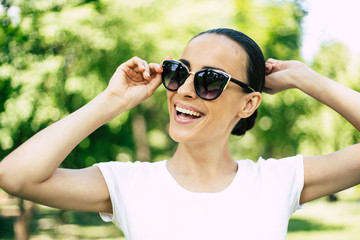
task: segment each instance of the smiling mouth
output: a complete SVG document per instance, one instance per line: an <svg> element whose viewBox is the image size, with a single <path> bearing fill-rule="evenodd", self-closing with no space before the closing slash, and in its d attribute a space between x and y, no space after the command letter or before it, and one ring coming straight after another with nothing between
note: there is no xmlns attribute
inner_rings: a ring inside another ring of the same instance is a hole
<svg viewBox="0 0 360 240"><path fill-rule="evenodd" d="M201 113L187 109L179 107L180 106L175 106L176 113L179 118L186 119L196 119L201 117L202 115Z"/></svg>

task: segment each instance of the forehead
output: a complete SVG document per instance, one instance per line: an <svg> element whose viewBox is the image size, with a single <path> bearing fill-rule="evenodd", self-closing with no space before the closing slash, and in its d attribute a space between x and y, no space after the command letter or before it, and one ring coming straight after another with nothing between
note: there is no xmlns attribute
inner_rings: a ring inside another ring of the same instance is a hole
<svg viewBox="0 0 360 240"><path fill-rule="evenodd" d="M186 60L190 62L192 72L193 71L197 71L205 66L209 67L213 67L222 69L235 78L244 80L246 76L247 55L245 51L238 43L231 39L225 36L216 34L205 34L197 37L193 39L188 43L183 52L181 58Z"/></svg>

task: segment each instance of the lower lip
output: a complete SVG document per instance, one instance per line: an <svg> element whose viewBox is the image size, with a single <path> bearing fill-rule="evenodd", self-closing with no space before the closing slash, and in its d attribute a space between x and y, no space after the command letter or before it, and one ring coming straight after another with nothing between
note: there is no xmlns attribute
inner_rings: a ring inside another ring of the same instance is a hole
<svg viewBox="0 0 360 240"><path fill-rule="evenodd" d="M177 116L177 112L178 111L174 110L175 121L182 124L191 123L196 121L202 118L202 116L198 118L187 118L189 119L181 118L178 114Z"/></svg>

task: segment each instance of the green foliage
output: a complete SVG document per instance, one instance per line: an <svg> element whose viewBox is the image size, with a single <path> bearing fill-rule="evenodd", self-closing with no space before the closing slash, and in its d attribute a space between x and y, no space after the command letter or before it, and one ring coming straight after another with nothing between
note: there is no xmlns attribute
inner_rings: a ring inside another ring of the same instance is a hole
<svg viewBox="0 0 360 240"><path fill-rule="evenodd" d="M150 62L158 62L170 55L179 58L183 47L192 36L201 31L217 27L232 27L244 32L253 38L262 48L266 58L293 59L300 59L299 51L301 43L301 22L306 13L302 8L300 1L250 0L217 1L201 0L182 1L150 0L125 1L107 0L17 1L1 0L0 16L0 160L35 133L84 105L105 88L109 79L119 64L136 55ZM339 125L344 124L342 119L327 121L329 114L322 105L295 90L291 90L274 96L265 95L255 129L240 138L236 137L231 139L231 148L236 158L280 157L302 153L318 154L330 151L346 144L355 142L359 138L349 125L342 138L336 139L340 134ZM166 98L166 91L161 86L154 96L131 111L127 112L100 128L87 138L75 149L64 163L64 167L78 168L88 166L100 161L118 160L123 161L136 159L133 119L140 114L146 119L147 137L153 162L170 157L176 145L167 135L168 118ZM343 83L349 86L353 85L349 79L359 79L359 69L355 63L350 66L345 49L325 46L314 63L314 68L331 77L341 79ZM330 144L323 145L324 140Z"/></svg>
<svg viewBox="0 0 360 240"><path fill-rule="evenodd" d="M235 19L239 30L244 32L250 36L261 46L266 58L289 59L299 59L300 57L299 52L301 44L301 35L302 34L301 23L302 19L307 13L302 9L300 1L292 0L283 1L267 0L253 0L249 1L245 0L236 0L235 2L236 12Z"/></svg>
<svg viewBox="0 0 360 240"><path fill-rule="evenodd" d="M315 151L315 149L321 149L320 153L332 152L344 147L359 142L359 132L349 123L342 117L334 111L323 105L318 104L314 105L311 120L315 123L313 128L307 139L307 144L301 147L305 151L319 152L319 150ZM360 56L352 55L347 48L342 43L336 42L325 42L315 57L313 63L314 70L344 85L359 91L360 89L356 83L360 78L360 70L359 66Z"/></svg>
<svg viewBox="0 0 360 240"><path fill-rule="evenodd" d="M136 55L149 61L159 62L167 56L172 55L177 59L186 43L195 33L213 27L218 27L228 21L226 14L216 14L219 4L214 1L190 1L186 3L161 0L117 1L113 0L93 1L78 0L74 1L6 1L1 1L0 30L0 88L1 92L0 103L0 158L4 157L12 150L43 128L81 107L104 89L111 76L119 64ZM153 98L149 99L135 109L122 115L99 129L88 137L74 150L63 164L64 167L78 168L88 166L99 161L136 159L132 120L137 115L143 115L146 120L148 135L153 160L168 158L176 145L168 138L166 128L168 120L165 91L161 86ZM10 12L15 9L20 9L19 13L12 18ZM216 19L216 24L209 23L210 19ZM188 11L188 3L192 6L193 11Z"/></svg>

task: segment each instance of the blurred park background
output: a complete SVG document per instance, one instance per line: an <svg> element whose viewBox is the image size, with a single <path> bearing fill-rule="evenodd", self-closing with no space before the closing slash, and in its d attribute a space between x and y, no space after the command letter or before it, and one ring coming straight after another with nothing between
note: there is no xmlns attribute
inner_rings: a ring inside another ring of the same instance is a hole
<svg viewBox="0 0 360 240"><path fill-rule="evenodd" d="M160 62L169 55L179 58L183 48L191 37L204 30L219 27L235 28L249 35L260 45L266 58L291 59L304 60L301 51L304 33L303 22L308 12L306 1L286 0L194 0L183 1L163 0L36 0L0 0L0 159L40 130L81 107L102 91L118 65L135 55L145 59L149 62ZM310 155L325 154L358 142L359 134L350 124L327 107L296 90L290 90L273 96L263 95L264 99L255 128L242 137L232 137L230 141L231 150L236 159L252 159L256 161L259 156L279 158L299 154ZM161 85L153 96L135 108L123 114L97 130L83 141L61 165L66 168L83 168L102 161L156 161L170 158L176 145L167 135L168 116L165 90ZM9 196L0 189L0 239L26 239L28 228L31 239L122 239L120 231L110 224L103 224L97 214L66 212L40 206ZM359 192L357 187L336 196L340 201L335 204L320 200L308 205L307 209L294 216L290 223L288 239L360 239L360 215ZM334 40L320 42L319 47L306 62L315 70L355 90L360 91L360 55L354 52L341 42Z"/></svg>

